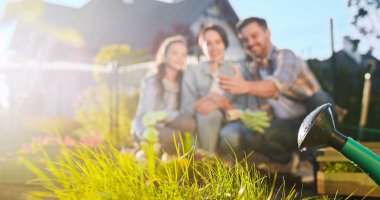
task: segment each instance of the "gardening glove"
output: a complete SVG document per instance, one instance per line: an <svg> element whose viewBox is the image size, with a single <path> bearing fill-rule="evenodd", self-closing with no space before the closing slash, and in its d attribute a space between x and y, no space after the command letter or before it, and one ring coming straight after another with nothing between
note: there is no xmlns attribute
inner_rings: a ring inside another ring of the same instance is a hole
<svg viewBox="0 0 380 200"><path fill-rule="evenodd" d="M266 111L258 111L254 112L249 110L245 110L241 115L240 118L243 124L249 129L253 131L255 131L259 133L264 133L265 129L269 127L270 127L269 117Z"/></svg>
<svg viewBox="0 0 380 200"><path fill-rule="evenodd" d="M159 133L156 128L152 127L149 127L145 129L143 133L143 138L149 142L151 143L155 143L158 142L159 138Z"/></svg>
<svg viewBox="0 0 380 200"><path fill-rule="evenodd" d="M140 143L142 150L144 153L148 162L154 153L155 156L160 156L160 153L162 153L162 146L159 142L159 131L154 127L149 127L145 129L142 135L143 139Z"/></svg>
<svg viewBox="0 0 380 200"><path fill-rule="evenodd" d="M225 117L228 122L240 119L243 113L243 111L239 109L232 109L225 112Z"/></svg>
<svg viewBox="0 0 380 200"><path fill-rule="evenodd" d="M147 127L154 126L159 122L164 120L168 117L168 113L165 111L149 111L151 112L147 112L143 117L142 121L143 125Z"/></svg>

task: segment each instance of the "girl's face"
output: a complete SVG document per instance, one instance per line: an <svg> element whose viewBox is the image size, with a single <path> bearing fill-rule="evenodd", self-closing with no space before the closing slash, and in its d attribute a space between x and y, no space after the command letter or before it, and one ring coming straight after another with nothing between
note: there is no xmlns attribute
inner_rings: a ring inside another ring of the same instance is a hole
<svg viewBox="0 0 380 200"><path fill-rule="evenodd" d="M167 66L171 68L179 71L184 69L187 57L187 50L186 45L180 42L175 42L171 44L170 44L165 55L164 60Z"/></svg>
<svg viewBox="0 0 380 200"><path fill-rule="evenodd" d="M209 59L212 62L218 62L224 60L225 46L225 45L219 33L213 30L209 30L205 33L204 34L204 42L202 45L202 49L205 54Z"/></svg>

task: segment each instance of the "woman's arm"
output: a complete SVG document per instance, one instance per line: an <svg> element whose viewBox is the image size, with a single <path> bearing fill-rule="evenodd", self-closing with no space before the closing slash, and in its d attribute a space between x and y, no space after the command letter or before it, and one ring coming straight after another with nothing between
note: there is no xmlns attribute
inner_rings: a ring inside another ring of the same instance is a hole
<svg viewBox="0 0 380 200"><path fill-rule="evenodd" d="M194 115L195 113L195 104L198 98L198 93L196 87L196 77L193 68L198 66L189 66L187 70L184 73L181 90L181 102L180 107L181 112L185 114Z"/></svg>
<svg viewBox="0 0 380 200"><path fill-rule="evenodd" d="M158 104L159 99L157 98L158 90L156 85L156 81L154 76L150 76L145 78L144 78L141 85L139 95L139 99L138 106L135 117L136 125L137 132L140 133L145 129L145 127L142 122L142 119L145 114L150 111L154 111L156 108Z"/></svg>

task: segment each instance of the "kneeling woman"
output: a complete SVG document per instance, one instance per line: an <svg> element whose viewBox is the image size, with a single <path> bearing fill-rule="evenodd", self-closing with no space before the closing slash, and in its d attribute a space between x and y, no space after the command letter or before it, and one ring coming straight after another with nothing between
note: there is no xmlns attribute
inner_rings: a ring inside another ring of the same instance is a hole
<svg viewBox="0 0 380 200"><path fill-rule="evenodd" d="M195 122L192 117L181 115L179 111L181 91L180 92L183 71L186 65L187 53L187 48L185 39L180 36L168 37L161 45L156 56L157 66L153 73L149 73L143 80L141 85L139 102L135 118L134 118L132 126L132 131L138 141L144 140L143 132L150 126L155 127L159 133L158 139L164 151L172 154L176 151L173 138L173 134L176 134L177 142L179 137L178 133L193 132L195 128Z"/></svg>

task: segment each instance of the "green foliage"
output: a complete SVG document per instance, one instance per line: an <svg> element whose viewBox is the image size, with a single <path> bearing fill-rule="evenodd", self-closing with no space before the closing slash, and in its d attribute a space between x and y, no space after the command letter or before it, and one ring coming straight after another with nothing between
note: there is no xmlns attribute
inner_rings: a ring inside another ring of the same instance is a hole
<svg viewBox="0 0 380 200"><path fill-rule="evenodd" d="M28 22L32 22L38 20L42 15L45 10L45 8L41 0L23 0L21 1L17 1L8 3L5 9L5 17L8 18L14 19L15 18Z"/></svg>
<svg viewBox="0 0 380 200"><path fill-rule="evenodd" d="M195 159L194 149L180 156L175 157L170 160L159 160L151 153L152 149L146 151L147 160L138 160L131 154L122 154L111 145L107 144L96 149L92 149L85 146L72 150L65 148L57 161L53 161L48 155L44 154L46 160L45 165L50 173L45 172L25 161L24 164L40 178L33 182L41 185L47 190L43 191L36 191L31 193L34 199L44 198L48 197L62 199L253 199L294 199L299 195L293 187L288 193L282 186L277 192L274 186L269 184L270 176L260 176L259 172L253 167L244 162L231 166L216 157L208 157L201 160Z"/></svg>
<svg viewBox="0 0 380 200"><path fill-rule="evenodd" d="M48 36L60 42L78 47L84 45L85 41L81 34L78 31L71 27L65 27L57 26L41 19L46 9L45 6L41 0L24 0L18 1L8 3L5 9L5 19L8 20L18 19L28 24L32 27L36 29L41 32L43 32Z"/></svg>
<svg viewBox="0 0 380 200"><path fill-rule="evenodd" d="M346 172L363 172L358 167L351 163L347 162L327 162L323 169L326 172L324 173L329 173Z"/></svg>
<svg viewBox="0 0 380 200"><path fill-rule="evenodd" d="M97 54L94 61L96 65L105 66L110 62L116 61L120 67L121 66L128 65L137 63L149 60L151 58L146 56L148 55L142 50L134 50L133 52L128 44L115 44L111 45L108 45L101 48Z"/></svg>
<svg viewBox="0 0 380 200"><path fill-rule="evenodd" d="M380 22L380 18L378 14L380 10L380 1L378 0L369 0L365 1L353 0L348 0L347 2L349 8L353 9L356 14L353 17L351 24L357 29L359 33L368 38L372 39L377 40L380 38L379 29L376 25Z"/></svg>
<svg viewBox="0 0 380 200"><path fill-rule="evenodd" d="M114 145L119 148L132 145L133 139L131 135L130 136L131 121L136 109L138 99L137 94L129 95L123 90L119 90L118 93L119 102L117 110L118 117L112 112L116 110L115 102L110 99L110 90L105 83L96 85L96 87L88 89L82 95L80 104L76 110L76 119L83 127L76 132L79 134L86 134L95 131L100 133L105 140L109 141Z"/></svg>
<svg viewBox="0 0 380 200"><path fill-rule="evenodd" d="M115 45L110 45L102 47L97 54L95 58L95 64L104 66L108 64L108 63L112 61L117 61L121 66L125 61L125 59L131 52L130 46L126 44L113 44Z"/></svg>

